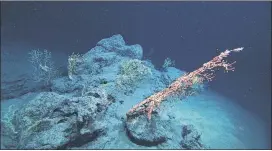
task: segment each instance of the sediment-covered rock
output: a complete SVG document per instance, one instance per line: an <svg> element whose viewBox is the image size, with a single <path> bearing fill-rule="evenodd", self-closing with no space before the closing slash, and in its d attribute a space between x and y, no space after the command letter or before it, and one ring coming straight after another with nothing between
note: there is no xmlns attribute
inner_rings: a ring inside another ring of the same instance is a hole
<svg viewBox="0 0 272 151"><path fill-rule="evenodd" d="M141 46L137 44L129 46L125 44L125 42L120 34L119 34L112 36L113 37L103 39L97 43L97 46L100 46L104 48L109 51L113 51L118 53L118 54L122 56L126 56L130 57L134 59L142 59L143 55L143 51Z"/></svg>
<svg viewBox="0 0 272 151"><path fill-rule="evenodd" d="M180 124L176 121L175 116L171 112L171 107L163 109L170 112L164 115L155 110L150 121L146 115L140 115L134 118L126 119L126 112L135 104L147 97L163 89L176 78L185 73L173 67L169 67L164 71L158 71L150 61L141 60L143 56L143 51L140 45L127 45L121 35L115 35L111 37L103 39L97 43L97 45L86 53L82 55L82 61L77 65L72 80L66 75L53 80L48 92L42 92L29 99L30 101L16 111L11 118L9 124L1 121L1 128L8 130L0 136L4 136L5 141L1 143L8 149L116 149L163 149L200 148L200 142L196 133L190 133L184 128L180 130ZM23 77L12 83L3 89L5 94L14 92L14 97L18 96L17 93L28 93L31 89L26 88L24 84L30 80ZM125 90L117 89L124 86ZM174 106L174 100L169 105ZM39 91L44 90L36 87ZM5 92L8 88L10 92Z"/></svg>
<svg viewBox="0 0 272 151"><path fill-rule="evenodd" d="M81 97L69 97L52 92L46 92L38 94L36 97L20 109L17 111L12 124L14 124L17 137L17 142L16 149L66 149L74 145L77 145L84 142L86 143L90 141L99 136L103 132L103 128L96 124L96 116L103 113L111 102L107 97L101 94L97 90L93 94L89 94L85 96Z"/></svg>
<svg viewBox="0 0 272 151"><path fill-rule="evenodd" d="M193 125L183 125L182 128L182 139L180 143L182 149L208 149L202 144L201 139L201 134L199 134L195 128L194 129Z"/></svg>
<svg viewBox="0 0 272 151"><path fill-rule="evenodd" d="M147 115L140 115L134 118L128 119L127 120L125 124L126 133L129 139L133 142L138 145L147 146L156 146L165 142L166 142L167 138L167 128L168 126L166 121L163 121L158 118L155 117L150 120L145 116Z"/></svg>

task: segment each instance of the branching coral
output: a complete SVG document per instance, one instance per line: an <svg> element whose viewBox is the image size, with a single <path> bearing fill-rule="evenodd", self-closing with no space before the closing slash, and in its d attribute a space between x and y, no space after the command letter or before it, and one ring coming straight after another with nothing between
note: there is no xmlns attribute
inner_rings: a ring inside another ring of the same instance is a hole
<svg viewBox="0 0 272 151"><path fill-rule="evenodd" d="M186 94L186 90L191 87L196 83L203 83L205 80L210 81L215 77L214 73L215 69L219 67L223 67L227 72L230 71L234 71L234 67L231 66L236 62L231 63L227 63L224 59L229 56L230 52L239 52L243 50L243 47L240 48L238 48L231 50L226 50L208 62L203 64L203 66L199 68L192 72L186 74L178 78L171 84L166 88L159 92L152 95L133 107L134 108L130 109L126 116L129 116L134 115L140 112L144 112L147 113L148 119L151 119L151 115L153 110L160 105L160 103L164 100L169 96L171 96L175 94Z"/></svg>
<svg viewBox="0 0 272 151"><path fill-rule="evenodd" d="M166 58L164 61L164 63L162 67L163 67L163 69L167 68L168 67L174 67L175 65L175 61L170 59L171 58Z"/></svg>
<svg viewBox="0 0 272 151"><path fill-rule="evenodd" d="M83 59L82 55L78 54L71 53L73 54L69 56L68 61L68 68L67 66L68 70L68 75L69 79L73 80L71 79L73 79L72 77L75 72L76 69L76 65L81 62L85 60Z"/></svg>
<svg viewBox="0 0 272 151"><path fill-rule="evenodd" d="M33 79L38 82L44 81L47 84L49 84L50 81L57 76L58 72L57 71L54 67L54 63L52 60L51 56L51 52L44 50L43 52L38 49L39 50L31 50L29 53L29 61L31 62L34 69L33 75Z"/></svg>
<svg viewBox="0 0 272 151"><path fill-rule="evenodd" d="M121 89L128 89L129 86L131 88L139 82L146 78L150 75L152 74L151 69L145 65L144 64L143 62L137 59L132 59L121 64L120 70L120 74L117 78L116 82L116 86Z"/></svg>

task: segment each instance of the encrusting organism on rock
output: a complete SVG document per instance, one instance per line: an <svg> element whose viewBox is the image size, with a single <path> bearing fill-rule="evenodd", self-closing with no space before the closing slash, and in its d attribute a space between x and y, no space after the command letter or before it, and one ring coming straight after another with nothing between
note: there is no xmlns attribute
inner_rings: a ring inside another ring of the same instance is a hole
<svg viewBox="0 0 272 151"><path fill-rule="evenodd" d="M226 71L226 72L230 71L234 71L234 67L231 66L236 62L231 63L227 63L224 59L228 57L231 52L239 52L243 50L245 48L241 47L242 48L237 48L232 50L226 50L208 62L203 64L203 66L197 69L178 78L171 84L166 88L161 91L154 94L144 100L129 110L127 114L127 117L143 112L148 114L147 115L149 120L151 119L152 112L155 108L159 106L161 102L167 98L169 96L171 96L175 94L184 94L186 93L186 89L191 87L192 86L196 83L202 84L205 81L211 81L215 77L214 73L215 69L219 67L223 67Z"/></svg>

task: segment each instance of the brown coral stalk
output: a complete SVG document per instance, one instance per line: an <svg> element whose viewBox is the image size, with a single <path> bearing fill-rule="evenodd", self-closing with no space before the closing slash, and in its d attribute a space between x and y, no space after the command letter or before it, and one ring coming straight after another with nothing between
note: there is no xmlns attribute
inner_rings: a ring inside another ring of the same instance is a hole
<svg viewBox="0 0 272 151"><path fill-rule="evenodd" d="M140 112L146 112L149 120L151 119L152 111L158 106L159 106L162 101L166 99L166 97L170 96L174 94L184 94L185 90L190 87L195 83L201 83L205 80L210 81L215 77L214 74L215 68L222 67L228 72L229 71L234 71L234 67L231 66L236 62L231 63L227 63L224 59L224 58L228 57L231 52L239 52L243 50L243 47L239 48L238 48L231 50L226 50L208 62L203 64L203 66L194 71L184 75L178 78L171 84L166 88L161 91L154 94L144 100L138 104L136 105L128 111L127 116L130 116L136 114Z"/></svg>

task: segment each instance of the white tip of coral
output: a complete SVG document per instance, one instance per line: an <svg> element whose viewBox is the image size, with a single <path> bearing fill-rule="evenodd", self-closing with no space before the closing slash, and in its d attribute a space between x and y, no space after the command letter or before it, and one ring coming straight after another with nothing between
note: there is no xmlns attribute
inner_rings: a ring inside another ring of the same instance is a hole
<svg viewBox="0 0 272 151"><path fill-rule="evenodd" d="M239 48L234 49L231 51L239 52L243 50L244 48L245 47L241 47Z"/></svg>

